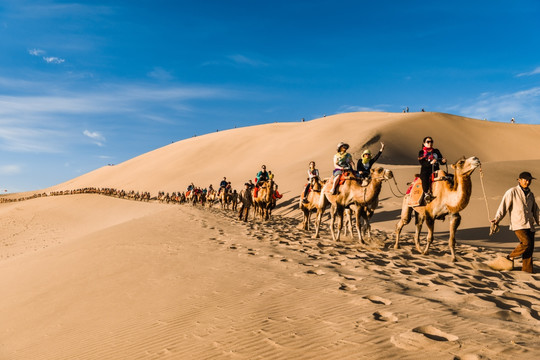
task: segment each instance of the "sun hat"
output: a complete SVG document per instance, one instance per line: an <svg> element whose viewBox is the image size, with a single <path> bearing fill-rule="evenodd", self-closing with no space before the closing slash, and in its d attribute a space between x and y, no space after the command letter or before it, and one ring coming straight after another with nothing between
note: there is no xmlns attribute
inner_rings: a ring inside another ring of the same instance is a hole
<svg viewBox="0 0 540 360"><path fill-rule="evenodd" d="M373 153L368 149L367 149L363 151L362 156L366 155L367 154L371 155Z"/></svg>
<svg viewBox="0 0 540 360"><path fill-rule="evenodd" d="M347 149L349 148L349 144L348 144L344 142L339 142L341 143L338 143L337 147L337 151L339 151L341 147L345 147Z"/></svg>

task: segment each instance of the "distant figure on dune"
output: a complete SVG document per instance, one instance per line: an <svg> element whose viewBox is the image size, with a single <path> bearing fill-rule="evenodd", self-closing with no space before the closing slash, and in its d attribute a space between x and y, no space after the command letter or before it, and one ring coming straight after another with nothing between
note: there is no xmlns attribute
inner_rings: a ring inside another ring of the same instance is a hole
<svg viewBox="0 0 540 360"><path fill-rule="evenodd" d="M439 164L446 164L446 160L438 149L433 148L433 138L429 136L423 139L423 147L419 152L418 159L421 166L420 176L422 183L422 187L424 194L424 198L427 204L433 199L431 191L432 174L439 170Z"/></svg>
<svg viewBox="0 0 540 360"><path fill-rule="evenodd" d="M357 170L360 177L364 179L370 177L370 171L373 165L378 159L381 155L384 149L384 143L381 142L381 147L378 153L373 157L371 151L368 149L364 150L362 154L362 158L357 162Z"/></svg>
<svg viewBox="0 0 540 360"><path fill-rule="evenodd" d="M508 212L510 219L510 230L513 230L520 243L506 258L512 261L514 258L522 256L522 271L533 273L533 257L535 230L534 223L540 226L540 214L538 205L535 200L535 197L529 187L534 178L530 172L521 172L518 177L518 185L507 190L492 222L496 227Z"/></svg>
<svg viewBox="0 0 540 360"><path fill-rule="evenodd" d="M511 123L515 123L515 118L512 118L511 121Z"/></svg>

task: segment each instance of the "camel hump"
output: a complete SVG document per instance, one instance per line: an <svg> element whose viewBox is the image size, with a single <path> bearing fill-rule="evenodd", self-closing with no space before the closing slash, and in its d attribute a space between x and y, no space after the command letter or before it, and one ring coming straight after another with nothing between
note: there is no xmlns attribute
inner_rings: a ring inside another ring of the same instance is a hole
<svg viewBox="0 0 540 360"><path fill-rule="evenodd" d="M408 206L414 207L420 205L422 201L423 195L422 182L420 178L416 178L412 184L411 185L407 192L409 195Z"/></svg>

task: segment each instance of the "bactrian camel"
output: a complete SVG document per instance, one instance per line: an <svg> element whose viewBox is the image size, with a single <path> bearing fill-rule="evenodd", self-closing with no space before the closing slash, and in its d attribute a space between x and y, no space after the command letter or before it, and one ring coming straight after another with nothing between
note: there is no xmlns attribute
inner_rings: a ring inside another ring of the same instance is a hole
<svg viewBox="0 0 540 360"><path fill-rule="evenodd" d="M416 249L426 255L433 240L434 226L435 220L444 220L448 214L450 217L449 247L453 261L455 261L455 233L461 221L461 215L458 213L463 210L468 204L471 196L472 186L472 182L470 177L474 170L481 165L480 160L475 157L461 159L451 166L455 171L453 182L445 179L445 173L439 169L436 178L432 185L432 192L434 199L426 205L411 207L408 205L409 195L406 195L403 200L401 218L396 227L395 237L396 241L394 247L399 249L399 239L402 228L410 222L413 210L416 214L416 230L414 238ZM424 220L428 226L427 243L423 251L420 249L419 238Z"/></svg>
<svg viewBox="0 0 540 360"><path fill-rule="evenodd" d="M306 198L307 202L304 202L303 191L300 197L300 201L299 205L300 209L303 213L302 229L306 230L310 230L310 221L311 213L317 211L318 206L322 188L326 182L326 180L321 181L317 176L312 179L311 187Z"/></svg>
<svg viewBox="0 0 540 360"><path fill-rule="evenodd" d="M343 184L339 185L337 194L332 194L332 181L328 181L323 188L318 205L316 227L314 238L318 238L323 215L327 205L330 204L331 208L330 212L331 218L330 230L334 241L339 241L341 231L343 224L343 217L344 209L354 205L359 208L371 203L374 198L378 197L382 186L382 182L393 178L393 174L390 170L379 167L371 170L371 179L367 185L362 186L362 181L353 176L347 177ZM360 230L360 211L355 211L356 229L361 243L364 243L362 234ZM336 215L339 217L337 235L334 229Z"/></svg>

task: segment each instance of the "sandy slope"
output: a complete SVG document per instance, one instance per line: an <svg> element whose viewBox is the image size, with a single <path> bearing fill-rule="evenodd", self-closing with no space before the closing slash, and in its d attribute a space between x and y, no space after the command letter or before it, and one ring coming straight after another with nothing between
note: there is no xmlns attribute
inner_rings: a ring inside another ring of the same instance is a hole
<svg viewBox="0 0 540 360"><path fill-rule="evenodd" d="M515 184L516 173L526 169L540 176L539 126L500 124L435 113L352 113L292 124L271 124L216 133L172 144L118 165L106 167L46 190L104 186L153 192L182 190L192 181L203 186L217 182L224 174L237 185L252 177L263 162L274 171L284 197L273 221L239 223L231 212L115 199L97 195L75 195L43 198L0 205L2 232L0 247L0 287L4 289L0 304L0 359L61 359L210 358L401 359L436 358L482 359L537 358L540 317L540 276L514 272L495 272L484 264L498 255L497 249L515 246L513 235L503 229L495 238L487 238L487 216L478 173L473 176L473 196L458 234L457 263L451 263L445 247L446 223L437 223L438 233L430 256L421 256L413 249L411 235L405 235L402 250L391 249L393 227L402 201L393 195L389 184L384 184L380 207L373 221L374 241L364 248L347 237L339 244L331 243L326 227L321 240L311 239L311 233L298 230L297 198L305 181L305 167L309 160L316 159L323 174L329 174L335 143L346 139L357 158L365 143L374 151L382 140L388 145L380 161L393 170L401 191L418 168L415 157L426 128L436 141L436 145L452 161L463 155L477 155L483 162L484 180L492 215L505 189ZM534 182L533 191L540 193Z"/></svg>

